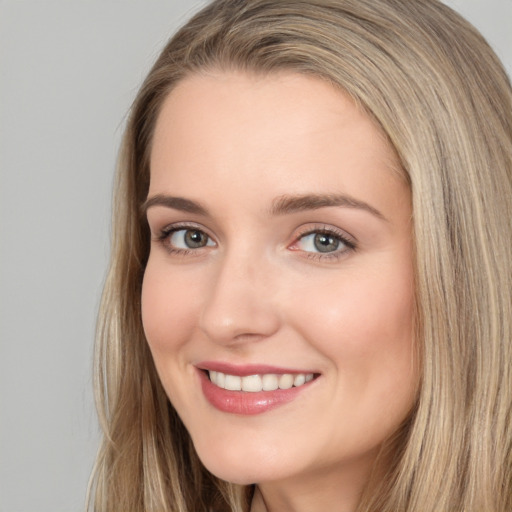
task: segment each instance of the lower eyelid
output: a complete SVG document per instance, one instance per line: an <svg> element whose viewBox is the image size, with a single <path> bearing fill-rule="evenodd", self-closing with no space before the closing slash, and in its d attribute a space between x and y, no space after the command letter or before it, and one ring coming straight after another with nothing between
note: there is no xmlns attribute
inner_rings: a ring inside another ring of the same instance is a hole
<svg viewBox="0 0 512 512"><path fill-rule="evenodd" d="M345 257L351 249L347 249L349 250L345 250L334 252L329 253L311 252L304 252L302 257L310 260L327 262L325 261L329 260L338 261Z"/></svg>

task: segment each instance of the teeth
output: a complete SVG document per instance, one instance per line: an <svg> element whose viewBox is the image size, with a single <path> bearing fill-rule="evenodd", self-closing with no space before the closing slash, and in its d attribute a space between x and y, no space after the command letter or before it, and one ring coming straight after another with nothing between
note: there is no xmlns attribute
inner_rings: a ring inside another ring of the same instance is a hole
<svg viewBox="0 0 512 512"><path fill-rule="evenodd" d="M266 374L262 376L263 390L266 391L270 391L277 390L279 386L279 383L277 375L273 374Z"/></svg>
<svg viewBox="0 0 512 512"><path fill-rule="evenodd" d="M303 374L299 374L295 376L293 383L294 386L297 387L303 385L306 381L306 376Z"/></svg>
<svg viewBox="0 0 512 512"><path fill-rule="evenodd" d="M279 388L282 389L289 389L293 387L294 379L293 375L289 374L284 374L280 376L279 381Z"/></svg>
<svg viewBox="0 0 512 512"><path fill-rule="evenodd" d="M254 375L250 376L242 377L241 382L242 380L241 388L243 391L252 392L257 392L262 390L262 378L258 375Z"/></svg>
<svg viewBox="0 0 512 512"><path fill-rule="evenodd" d="M214 382L220 387L225 388L225 374L224 374L220 372L214 372L216 373L216 377Z"/></svg>
<svg viewBox="0 0 512 512"><path fill-rule="evenodd" d="M227 374L229 375L225 375L225 389L229 390L240 391L242 388L242 378L238 376L235 376Z"/></svg>
<svg viewBox="0 0 512 512"><path fill-rule="evenodd" d="M254 375L241 377L214 371L209 371L210 381L219 387L227 390L251 392L272 391L279 389L288 389L301 386L310 381L315 377L312 373L306 374L272 374Z"/></svg>

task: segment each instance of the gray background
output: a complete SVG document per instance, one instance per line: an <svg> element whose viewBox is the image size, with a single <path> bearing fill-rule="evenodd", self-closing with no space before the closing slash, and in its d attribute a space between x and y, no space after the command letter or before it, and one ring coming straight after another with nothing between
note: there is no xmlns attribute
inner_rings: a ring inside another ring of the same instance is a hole
<svg viewBox="0 0 512 512"><path fill-rule="evenodd" d="M0 0L0 403L0 512L70 512L83 510L85 490L99 436L91 391L91 366L94 323L108 256L111 181L124 117L141 80L167 37L202 2L181 0L31 0ZM457 8L483 32L512 73L512 0L453 0L447 3Z"/></svg>

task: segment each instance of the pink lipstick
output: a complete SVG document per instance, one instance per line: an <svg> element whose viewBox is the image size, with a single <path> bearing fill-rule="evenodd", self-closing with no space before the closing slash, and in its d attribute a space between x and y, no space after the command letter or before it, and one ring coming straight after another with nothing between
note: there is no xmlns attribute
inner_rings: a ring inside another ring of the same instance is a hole
<svg viewBox="0 0 512 512"><path fill-rule="evenodd" d="M294 400L298 395L308 388L310 384L319 374L309 370L305 371L284 368L266 365L235 365L219 362L204 362L197 365L198 372L203 393L208 402L220 411L234 414L247 415L259 414L273 409Z"/></svg>

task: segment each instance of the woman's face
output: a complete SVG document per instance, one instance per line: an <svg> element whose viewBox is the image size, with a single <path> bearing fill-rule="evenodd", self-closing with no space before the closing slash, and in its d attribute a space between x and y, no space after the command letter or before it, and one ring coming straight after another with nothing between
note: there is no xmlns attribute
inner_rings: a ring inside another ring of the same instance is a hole
<svg viewBox="0 0 512 512"><path fill-rule="evenodd" d="M318 79L290 73L260 76L231 72L194 75L182 81L166 99L157 122L151 156L151 182L146 206L152 241L142 291L142 313L145 332L162 384L189 432L204 466L222 479L243 484L298 480L314 475L367 474L383 441L395 432L412 407L418 378L413 349L413 273L410 192L396 171L399 166L395 154L377 126L341 92Z"/></svg>

